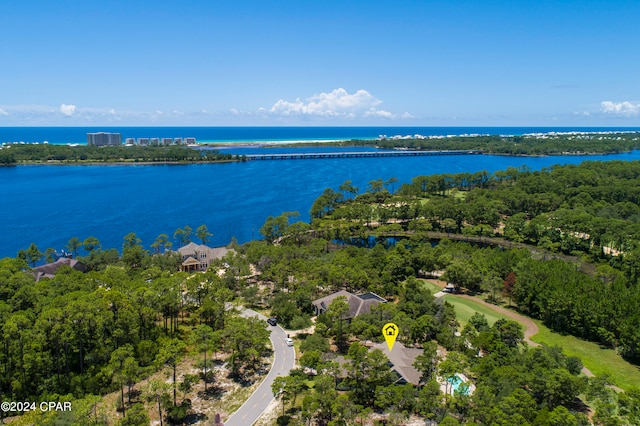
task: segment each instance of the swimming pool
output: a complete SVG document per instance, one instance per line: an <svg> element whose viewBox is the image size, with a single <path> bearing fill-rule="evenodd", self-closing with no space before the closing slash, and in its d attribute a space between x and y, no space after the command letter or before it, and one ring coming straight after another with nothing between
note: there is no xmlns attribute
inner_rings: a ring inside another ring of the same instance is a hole
<svg viewBox="0 0 640 426"><path fill-rule="evenodd" d="M448 378L447 380L451 385L454 394L457 393L461 393L464 395L470 395L470 389L466 382L461 378L459 374L457 374L452 377Z"/></svg>

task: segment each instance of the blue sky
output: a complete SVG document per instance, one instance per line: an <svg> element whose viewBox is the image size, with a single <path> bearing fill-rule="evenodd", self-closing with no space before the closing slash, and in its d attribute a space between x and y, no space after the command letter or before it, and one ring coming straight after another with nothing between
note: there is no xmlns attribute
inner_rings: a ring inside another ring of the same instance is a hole
<svg viewBox="0 0 640 426"><path fill-rule="evenodd" d="M37 0L3 2L0 11L0 126L37 125L372 125L476 126L481 125L640 126L640 29L640 1L548 1L544 0L478 1L368 1L160 0L150 1Z"/></svg>

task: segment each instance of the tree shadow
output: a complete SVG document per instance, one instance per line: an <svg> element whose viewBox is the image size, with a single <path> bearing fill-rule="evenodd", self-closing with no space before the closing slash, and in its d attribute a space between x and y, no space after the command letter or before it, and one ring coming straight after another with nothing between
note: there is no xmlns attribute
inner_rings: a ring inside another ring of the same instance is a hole
<svg viewBox="0 0 640 426"><path fill-rule="evenodd" d="M198 392L198 396L199 398L207 400L214 399L218 400L221 399L225 392L225 390L221 387L215 385L209 386L206 391L206 393L204 390Z"/></svg>
<svg viewBox="0 0 640 426"><path fill-rule="evenodd" d="M130 404L132 404L136 402L139 402L139 399L142 393L140 390L136 389L131 389L127 394L128 399Z"/></svg>
<svg viewBox="0 0 640 426"><path fill-rule="evenodd" d="M347 340L345 336L340 337L342 338L336 338L334 342L337 348L339 354L345 354L347 353L350 346L350 344L348 340Z"/></svg>
<svg viewBox="0 0 640 426"><path fill-rule="evenodd" d="M227 377L244 388L251 386L255 383L254 377L247 372L239 372L235 373L230 373Z"/></svg>
<svg viewBox="0 0 640 426"><path fill-rule="evenodd" d="M203 413L191 413L184 417L181 422L180 425L190 425L199 423L208 420L208 416Z"/></svg>

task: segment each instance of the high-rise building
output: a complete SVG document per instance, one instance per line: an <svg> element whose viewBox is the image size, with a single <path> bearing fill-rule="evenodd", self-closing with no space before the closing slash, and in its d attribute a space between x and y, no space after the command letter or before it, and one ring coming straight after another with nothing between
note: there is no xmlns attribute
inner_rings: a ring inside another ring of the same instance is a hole
<svg viewBox="0 0 640 426"><path fill-rule="evenodd" d="M121 133L116 133L99 132L95 133L87 133L87 142L89 146L120 146L122 143Z"/></svg>

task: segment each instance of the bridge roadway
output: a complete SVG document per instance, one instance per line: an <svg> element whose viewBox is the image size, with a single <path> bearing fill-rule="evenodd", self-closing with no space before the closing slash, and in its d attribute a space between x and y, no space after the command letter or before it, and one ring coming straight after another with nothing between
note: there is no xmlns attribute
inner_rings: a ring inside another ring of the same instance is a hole
<svg viewBox="0 0 640 426"><path fill-rule="evenodd" d="M483 150L453 150L437 151L415 150L395 150L393 151L352 152L315 153L285 153L263 154L250 154L243 156L248 160L288 160L311 159L340 158L356 158L379 157L423 156L458 155L471 155L482 154Z"/></svg>

